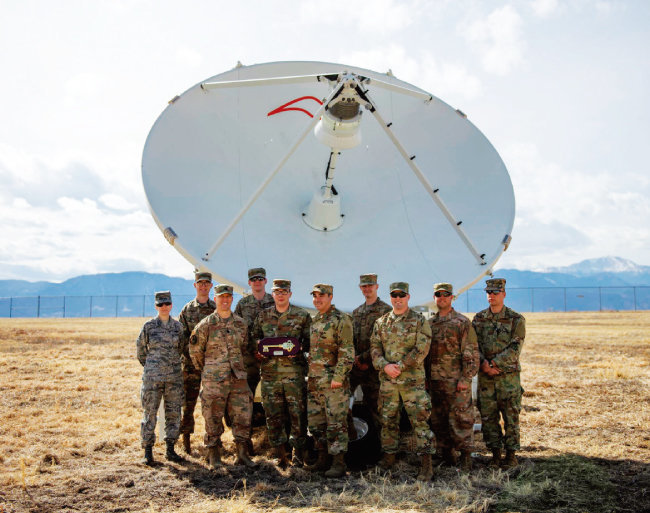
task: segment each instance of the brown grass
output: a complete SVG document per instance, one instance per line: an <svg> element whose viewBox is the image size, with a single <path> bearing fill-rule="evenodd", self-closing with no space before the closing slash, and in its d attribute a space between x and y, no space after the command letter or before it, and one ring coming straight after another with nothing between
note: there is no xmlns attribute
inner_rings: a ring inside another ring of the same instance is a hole
<svg viewBox="0 0 650 513"><path fill-rule="evenodd" d="M0 512L99 511L184 512L332 511L341 512L441 511L450 513L496 511L650 511L650 312L526 314L528 333L523 355L524 410L521 417L522 447L519 469L505 473L486 469L487 453L478 436L475 470L467 476L445 467L438 468L438 478L426 486L413 480L417 470L410 458L403 459L389 477L370 471L351 473L344 479L328 480L297 468L279 472L269 462L253 473L233 465L216 474L205 467L202 448L184 464L169 464L164 460L162 443L158 443L153 453L161 463L152 469L140 464L139 425L141 418L139 395L141 368L135 357L135 340L144 319L0 319ZM203 430L199 407L193 445L200 449ZM266 450L262 429L255 434L256 444ZM233 445L227 432L227 449Z"/></svg>

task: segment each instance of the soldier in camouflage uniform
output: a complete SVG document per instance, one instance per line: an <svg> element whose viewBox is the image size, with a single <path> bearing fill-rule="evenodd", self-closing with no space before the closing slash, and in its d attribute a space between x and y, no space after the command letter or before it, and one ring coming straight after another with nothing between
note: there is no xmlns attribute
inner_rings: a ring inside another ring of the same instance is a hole
<svg viewBox="0 0 650 513"><path fill-rule="evenodd" d="M423 316L408 307L409 293L409 284L404 282L395 282L390 285L390 293L393 310L379 318L375 323L371 339L371 354L374 367L379 370L380 382L380 403L379 407L382 424L381 442L384 453L379 465L382 469L387 470L393 466L399 443L399 420L402 407L406 410L417 438L417 452L422 455L422 466L417 480L427 481L431 479L433 474L431 455L433 451L432 443L433 435L429 427L428 422L431 412L431 402L425 388L425 378L424 361L430 349L431 333L429 325Z"/></svg>
<svg viewBox="0 0 650 513"><path fill-rule="evenodd" d="M342 477L347 469L344 459L348 443L347 418L349 407L349 388L348 377L354 361L353 326L351 317L337 309L332 303L333 295L333 286L325 284L315 284L312 291L313 303L318 312L312 322L311 331L308 378L308 417L309 429L314 438L318 452L318 460L312 465L308 466L308 470L325 470L327 466L328 453L334 457L331 466L324 474L328 477Z"/></svg>
<svg viewBox="0 0 650 513"><path fill-rule="evenodd" d="M361 386L363 394L363 399L371 414L377 430L381 428L381 423L378 412L378 402L380 385L378 371L373 367L370 352L370 339L375 321L380 317L391 310L391 306L382 301L377 295L378 287L376 274L362 274L360 278L359 287L365 298L365 302L353 311L353 318L355 357L354 365L350 374L350 385L352 394L356 390L357 386Z"/></svg>
<svg viewBox="0 0 650 513"><path fill-rule="evenodd" d="M172 461L182 461L181 457L176 454L174 446L178 438L182 403L184 397L181 359L184 343L182 324L170 317L172 300L170 291L155 292L155 307L159 315L145 323L136 341L137 357L144 369L142 378L141 401L144 413L141 429L142 446L145 452L144 463L152 466L154 462L152 448L155 442L155 429L158 409L161 401L164 397L166 458Z"/></svg>
<svg viewBox="0 0 650 513"><path fill-rule="evenodd" d="M272 295L265 291L265 287L267 283L266 272L264 268L252 268L248 270L248 283L251 288L251 294L240 299L237 304L234 313L246 321L249 333L251 333L254 321L262 310L273 307L274 303ZM260 363L250 351L247 346L244 355L244 362L246 367L248 384L252 394L255 394L257 386L260 381Z"/></svg>
<svg viewBox="0 0 650 513"><path fill-rule="evenodd" d="M212 284L212 273L196 271L194 285L196 292L196 298L186 304L179 315L179 320L183 326L185 339L188 343L192 332L197 324L216 309L216 303L210 299L209 295ZM194 432L194 411L200 390L201 374L194 366L189 355L189 344L186 343L183 355L183 375L185 395L180 431L183 435L183 441L184 449L187 454L191 453L190 435Z"/></svg>
<svg viewBox="0 0 650 513"><path fill-rule="evenodd" d="M525 335L525 320L523 316L504 305L506 280L501 278L486 280L486 290L489 307L477 313L472 322L478 341L480 356L480 367L478 389L478 402L482 420L482 431L484 440L493 455L490 465L510 468L517 465L516 451L520 449L519 416L523 391L520 382L520 367L519 358ZM501 449L504 445L506 450L506 459L501 462ZM505 433L503 433L499 422L503 417Z"/></svg>
<svg viewBox="0 0 650 513"><path fill-rule="evenodd" d="M272 294L276 305L263 311L256 317L250 339L253 346L250 350L261 363L261 390L269 440L278 458L278 465L285 469L289 463L285 445L287 441L286 424L290 422L290 444L295 451L294 463L298 466L302 466L306 447L307 426L306 405L306 374L307 366L304 354L309 352L311 318L308 311L290 304L291 284L290 280L276 279L273 283ZM293 337L299 340L300 351L294 356L274 355L266 357L257 351L257 344L262 338Z"/></svg>
<svg viewBox="0 0 650 513"><path fill-rule="evenodd" d="M473 444L473 429L474 419L472 401L471 381L478 371L479 355L476 335L468 318L457 312L452 308L453 288L450 283L437 283L434 287L434 298L439 311L429 321L432 333L431 348L425 364L427 375L427 386L432 402L431 424L436 438L438 451L446 462L453 465L456 461L455 449L461 452L461 469L471 470L471 452Z"/></svg>
<svg viewBox="0 0 650 513"><path fill-rule="evenodd" d="M208 449L208 462L214 469L221 465L221 436L224 430L223 417L226 410L232 421L232 431L237 447L237 463L252 467L257 466L248 455L247 444L249 440L252 403L252 396L246 380L247 375L243 361L243 354L248 342L248 329L244 319L231 313L233 287L224 284L215 286L216 311L205 318L195 327L190 343L189 352L194 365L202 373L201 406L206 428L205 443Z"/></svg>

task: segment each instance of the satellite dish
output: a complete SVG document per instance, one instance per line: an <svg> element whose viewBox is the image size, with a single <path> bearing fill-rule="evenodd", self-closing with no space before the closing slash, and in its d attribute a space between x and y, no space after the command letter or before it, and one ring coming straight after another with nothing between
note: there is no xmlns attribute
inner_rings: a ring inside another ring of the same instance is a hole
<svg viewBox="0 0 650 513"><path fill-rule="evenodd" d="M389 282L409 281L412 306L431 301L433 282L451 282L460 293L488 273L509 244L514 218L514 193L507 170L495 149L466 116L425 91L392 76L341 64L317 62L280 62L238 67L210 78L174 98L156 121L145 143L142 166L143 183L153 217L169 242L197 268L211 271L218 280L232 284L239 292L247 288L247 268L264 266L270 278L292 279L293 303L311 307L310 288L319 281L334 284L334 304L348 312L363 301L358 286L360 274L372 272L379 274L380 296L387 297Z"/></svg>

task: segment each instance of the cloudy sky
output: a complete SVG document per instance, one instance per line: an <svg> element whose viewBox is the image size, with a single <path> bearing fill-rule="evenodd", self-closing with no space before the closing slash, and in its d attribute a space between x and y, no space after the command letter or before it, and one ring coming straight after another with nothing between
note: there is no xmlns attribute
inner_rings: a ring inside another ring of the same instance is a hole
<svg viewBox="0 0 650 513"><path fill-rule="evenodd" d="M322 0L272 1L60 0L0 0L0 95L2 119L0 126L0 279L62 280L79 274L139 270L189 277L192 267L167 243L149 215L140 175L142 148L151 126L171 98L204 79L234 67L239 60L244 64L283 60L315 60L339 62L380 71L391 69L396 76L427 90L465 113L496 147L507 165L514 185L517 208L513 242L498 267L533 269L570 264L585 258L616 255L650 266L650 167L646 153L650 140L650 58L650 2L598 0L391 0L328 2Z"/></svg>

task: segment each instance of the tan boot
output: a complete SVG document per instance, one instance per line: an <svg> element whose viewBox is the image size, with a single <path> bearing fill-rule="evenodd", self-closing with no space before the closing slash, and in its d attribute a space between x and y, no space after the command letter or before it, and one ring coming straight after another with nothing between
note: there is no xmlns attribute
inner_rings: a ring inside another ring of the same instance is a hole
<svg viewBox="0 0 650 513"><path fill-rule="evenodd" d="M223 464L221 460L220 447L216 446L211 446L213 447L208 447L208 462L210 467L214 469L220 468Z"/></svg>
<svg viewBox="0 0 650 513"><path fill-rule="evenodd" d="M395 464L396 454L394 453L384 453L378 465L382 470L390 470L393 466Z"/></svg>
<svg viewBox="0 0 650 513"><path fill-rule="evenodd" d="M488 466L490 467L499 468L501 463L502 458L501 455L501 450L502 449L498 448L496 449L492 449L492 458L489 463Z"/></svg>
<svg viewBox="0 0 650 513"><path fill-rule="evenodd" d="M246 442L236 442L237 449L236 464L240 465L244 465L250 468L255 468L259 465L251 460L248 454L248 447Z"/></svg>
<svg viewBox="0 0 650 513"><path fill-rule="evenodd" d="M278 467L284 470L289 466L289 460L284 443L280 445L275 447L274 450L275 455L278 461L277 464Z"/></svg>
<svg viewBox="0 0 650 513"><path fill-rule="evenodd" d="M432 457L430 454L424 454L422 457L422 462L420 471L417 477L417 480L426 482L430 481L433 476Z"/></svg>
<svg viewBox="0 0 650 513"><path fill-rule="evenodd" d="M304 466L308 456L306 449L301 449L295 448L293 451L293 456L291 464L296 467L302 467Z"/></svg>
<svg viewBox="0 0 650 513"><path fill-rule="evenodd" d="M337 478L341 477L345 474L347 469L343 453L340 453L333 456L333 461L330 469L325 472L325 476L329 478Z"/></svg>
<svg viewBox="0 0 650 513"><path fill-rule="evenodd" d="M306 470L313 471L322 471L327 469L328 458L328 454L326 449L318 449L318 455L317 460L312 464L305 467Z"/></svg>
<svg viewBox="0 0 650 513"><path fill-rule="evenodd" d="M505 469L509 469L518 466L518 462L515 451L513 450L506 450L506 456L502 463L502 468Z"/></svg>
<svg viewBox="0 0 650 513"><path fill-rule="evenodd" d="M471 470L472 469L472 465L471 452L468 450L461 450L460 457L460 469L467 472Z"/></svg>
<svg viewBox="0 0 650 513"><path fill-rule="evenodd" d="M191 434L189 433L183 433L183 447L186 454L190 455L191 453Z"/></svg>

